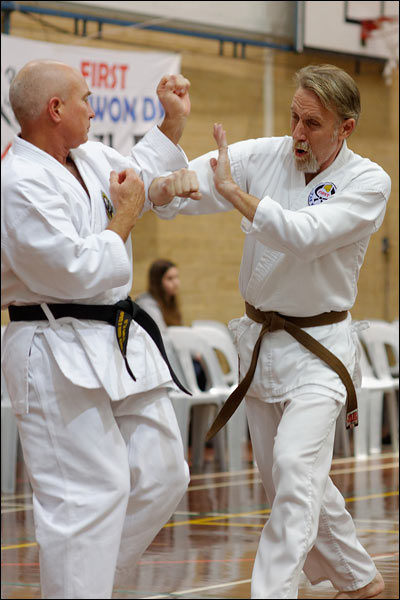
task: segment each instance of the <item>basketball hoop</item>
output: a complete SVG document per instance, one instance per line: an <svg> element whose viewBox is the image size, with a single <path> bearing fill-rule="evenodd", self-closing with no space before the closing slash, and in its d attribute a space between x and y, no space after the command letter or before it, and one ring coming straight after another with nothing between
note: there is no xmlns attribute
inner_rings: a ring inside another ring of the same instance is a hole
<svg viewBox="0 0 400 600"><path fill-rule="evenodd" d="M361 22L361 46L365 46L368 39L373 31L380 29L383 22L390 22L394 21L394 18L388 17L383 16L376 19L366 19Z"/></svg>
<svg viewBox="0 0 400 600"><path fill-rule="evenodd" d="M388 86L392 83L392 75L395 68L398 67L399 59L399 25L397 17L391 17L383 16L376 19L369 19L361 21L361 45L366 46L369 38L378 38L383 41L388 53L388 57L383 71L383 75Z"/></svg>

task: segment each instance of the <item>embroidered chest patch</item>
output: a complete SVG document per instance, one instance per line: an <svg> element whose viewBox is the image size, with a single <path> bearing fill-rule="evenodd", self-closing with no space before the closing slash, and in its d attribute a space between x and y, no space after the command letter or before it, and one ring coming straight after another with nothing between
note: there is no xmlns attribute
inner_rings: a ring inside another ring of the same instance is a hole
<svg viewBox="0 0 400 600"><path fill-rule="evenodd" d="M111 220L114 214L114 208L112 203L105 193L102 190L102 197L105 207L108 219Z"/></svg>
<svg viewBox="0 0 400 600"><path fill-rule="evenodd" d="M308 205L313 205L321 203L328 199L335 194L337 187L331 182L326 182L320 184L313 189L310 194L308 198Z"/></svg>

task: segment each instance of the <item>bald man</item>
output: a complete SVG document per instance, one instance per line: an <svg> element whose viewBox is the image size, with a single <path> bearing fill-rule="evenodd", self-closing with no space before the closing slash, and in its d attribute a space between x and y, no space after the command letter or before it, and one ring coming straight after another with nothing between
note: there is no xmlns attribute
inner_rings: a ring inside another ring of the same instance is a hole
<svg viewBox="0 0 400 600"><path fill-rule="evenodd" d="M190 109L189 82L181 76L164 76L156 90L166 112L163 123L149 132L127 157L100 143L87 141L93 111L88 100L90 92L83 76L72 67L55 61L32 61L22 68L10 86L10 101L21 129L2 164L2 309L9 308L10 320L2 345L2 367L16 417L27 470L32 487L36 539L39 544L42 598L111 598L115 572L128 576L134 565L177 506L188 485L188 468L184 458L180 434L167 391L178 382L165 357L154 323L127 298L132 286L131 232L141 214L150 207L147 197L149 182L158 174L172 171L186 165L185 155L177 144Z"/></svg>

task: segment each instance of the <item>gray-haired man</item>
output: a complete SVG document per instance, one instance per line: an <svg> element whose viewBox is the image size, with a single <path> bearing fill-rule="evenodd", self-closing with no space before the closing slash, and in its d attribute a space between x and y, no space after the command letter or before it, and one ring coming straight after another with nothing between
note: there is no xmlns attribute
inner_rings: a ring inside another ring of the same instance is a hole
<svg viewBox="0 0 400 600"><path fill-rule="evenodd" d="M228 147L222 125L214 125L214 134L219 150L189 162L189 168L197 174L202 201L170 199L175 195L191 191L189 179L183 170L153 183L149 194L160 216L171 219L176 213L197 214L236 209L243 215L242 226L245 237L239 284L246 306L246 316L231 322L240 357L241 384L218 419L212 433L218 429L244 394L254 453L272 513L262 532L252 576L252 598L296 598L302 568L312 584L329 579L339 592L337 598L371 598L382 592L385 585L372 560L357 539L354 525L340 493L329 478L336 420L347 398L347 426L357 424L357 407L354 387L359 381L357 338L349 312L355 302L358 277L370 237L381 226L390 192L390 178L379 166L349 150L346 141L355 128L360 110L359 92L352 78L345 72L331 65L305 67L297 73L297 87L291 105L291 136L242 141Z"/></svg>

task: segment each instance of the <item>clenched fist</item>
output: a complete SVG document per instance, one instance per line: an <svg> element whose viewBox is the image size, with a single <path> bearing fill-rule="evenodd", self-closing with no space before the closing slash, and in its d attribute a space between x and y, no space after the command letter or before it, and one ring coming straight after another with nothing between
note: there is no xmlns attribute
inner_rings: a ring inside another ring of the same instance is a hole
<svg viewBox="0 0 400 600"><path fill-rule="evenodd" d="M110 175L110 195L115 209L115 213L109 224L108 229L112 230L119 234L124 241L126 241L142 210L145 199L145 193L143 181L137 175L133 169L129 168L119 173L111 171Z"/></svg>
<svg viewBox="0 0 400 600"><path fill-rule="evenodd" d="M183 132L188 115L189 116L191 107L189 93L190 82L182 74L176 75L169 75L162 78L157 88L157 94L165 112L165 116L163 121L159 128L174 144L178 144Z"/></svg>
<svg viewBox="0 0 400 600"><path fill-rule="evenodd" d="M163 106L166 116L172 118L187 117L190 112L190 99L189 94L190 82L183 75L180 74L176 75L172 75L164 76L159 83L157 89L157 94L161 103Z"/></svg>
<svg viewBox="0 0 400 600"><path fill-rule="evenodd" d="M199 190L199 185L196 172L186 169L180 169L165 177L161 177L154 180L150 186L149 191L149 198L154 205L161 206L169 203L175 197L191 198L195 200L200 200L202 196Z"/></svg>

